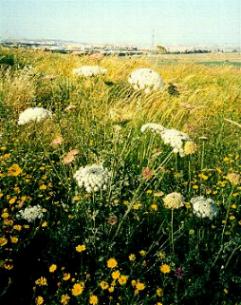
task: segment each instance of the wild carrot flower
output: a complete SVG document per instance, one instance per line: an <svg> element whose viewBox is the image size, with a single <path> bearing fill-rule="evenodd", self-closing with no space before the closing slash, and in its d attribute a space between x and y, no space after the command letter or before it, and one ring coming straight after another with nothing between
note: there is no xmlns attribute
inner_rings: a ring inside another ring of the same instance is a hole
<svg viewBox="0 0 241 305"><path fill-rule="evenodd" d="M17 215L18 217L27 221L28 222L33 222L37 219L42 219L44 215L45 211L46 212L48 211L46 209L41 207L40 205L35 205L37 206L31 206L27 207L24 209L19 211Z"/></svg>
<svg viewBox="0 0 241 305"><path fill-rule="evenodd" d="M81 76L88 77L101 75L106 74L107 70L107 69L101 67L96 65L91 65L93 66L81 66L83 67L73 69L73 74L78 75L76 76Z"/></svg>
<svg viewBox="0 0 241 305"><path fill-rule="evenodd" d="M28 108L19 114L18 125L23 125L28 123L32 121L38 122L42 121L42 120L52 116L52 112L43 108L39 107L34 107L32 108Z"/></svg>
<svg viewBox="0 0 241 305"><path fill-rule="evenodd" d="M84 187L88 193L92 192L96 192L102 189L104 190L107 188L107 184L110 176L110 174L107 169L106 169L101 165L94 164L92 165L88 165L84 167L80 167L76 172L74 175L74 177L76 180L79 187Z"/></svg>
<svg viewBox="0 0 241 305"><path fill-rule="evenodd" d="M162 90L164 86L163 80L159 74L153 70L148 68L141 68L135 70L129 75L128 82L132 85L135 90L143 90L147 94L151 92L152 91Z"/></svg>
<svg viewBox="0 0 241 305"><path fill-rule="evenodd" d="M196 196L198 197L193 197L191 200L192 208L193 206L193 213L198 217L203 218L207 218L212 219L216 216L218 212L217 208L212 199L203 197L204 196Z"/></svg>
<svg viewBox="0 0 241 305"><path fill-rule="evenodd" d="M174 192L167 195L163 198L163 200L165 208L170 209L176 209L180 208L184 206L184 200L183 196L180 193Z"/></svg>
<svg viewBox="0 0 241 305"><path fill-rule="evenodd" d="M195 144L186 133L180 131L175 129L170 129L166 128L159 124L153 123L146 123L148 124L144 124L141 128L141 132L150 131L159 134L164 143L164 144L169 145L172 147L174 153L178 153L182 158L186 155L194 153L196 151L196 147ZM185 147L186 144L186 149Z"/></svg>

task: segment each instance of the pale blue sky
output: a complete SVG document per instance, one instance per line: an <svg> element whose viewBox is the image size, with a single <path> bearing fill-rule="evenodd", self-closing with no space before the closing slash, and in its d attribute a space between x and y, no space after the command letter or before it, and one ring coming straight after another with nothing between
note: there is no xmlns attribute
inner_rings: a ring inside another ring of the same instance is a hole
<svg viewBox="0 0 241 305"><path fill-rule="evenodd" d="M112 0L0 0L0 38L23 38L36 39L40 38L72 40L97 43L130 43L150 46L152 41L152 32L155 31L155 43L161 43L165 45L194 45L201 44L210 45L217 44L221 45L226 44L240 45L241 11L241 0L235 0Z"/></svg>

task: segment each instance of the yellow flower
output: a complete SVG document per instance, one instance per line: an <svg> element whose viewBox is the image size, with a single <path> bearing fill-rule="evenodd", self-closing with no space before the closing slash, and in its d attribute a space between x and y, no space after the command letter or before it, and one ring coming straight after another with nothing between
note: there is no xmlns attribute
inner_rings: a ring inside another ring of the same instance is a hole
<svg viewBox="0 0 241 305"><path fill-rule="evenodd" d="M142 208L142 204L139 202L137 202L133 204L132 209L136 210L140 210L138 209Z"/></svg>
<svg viewBox="0 0 241 305"><path fill-rule="evenodd" d="M131 283L132 287L135 287L137 283L137 281L136 280L132 280Z"/></svg>
<svg viewBox="0 0 241 305"><path fill-rule="evenodd" d="M84 286L85 288L84 282L81 282L74 284L71 291L72 291L72 295L74 296L78 296L82 294L84 290Z"/></svg>
<svg viewBox="0 0 241 305"><path fill-rule="evenodd" d="M156 203L152 203L154 204L151 204L150 209L154 211L158 211L158 205Z"/></svg>
<svg viewBox="0 0 241 305"><path fill-rule="evenodd" d="M13 221L13 220L8 219L4 219L3 224L4 222L4 225L8 226L12 226L14 222Z"/></svg>
<svg viewBox="0 0 241 305"><path fill-rule="evenodd" d="M47 188L48 187L44 184L43 184L39 186L39 189L42 190L46 190Z"/></svg>
<svg viewBox="0 0 241 305"><path fill-rule="evenodd" d="M109 288L109 284L105 281L101 281L99 285L103 291L104 290L105 290Z"/></svg>
<svg viewBox="0 0 241 305"><path fill-rule="evenodd" d="M8 240L4 237L0 237L0 246L2 247L8 243Z"/></svg>
<svg viewBox="0 0 241 305"><path fill-rule="evenodd" d="M21 174L22 173L22 169L20 168L18 164L13 164L8 170L8 175L11 176L17 176Z"/></svg>
<svg viewBox="0 0 241 305"><path fill-rule="evenodd" d="M135 287L137 291L143 291L145 288L145 284L141 282L137 281Z"/></svg>
<svg viewBox="0 0 241 305"><path fill-rule="evenodd" d="M113 293L115 288L113 287L115 286L110 286L108 289L109 293Z"/></svg>
<svg viewBox="0 0 241 305"><path fill-rule="evenodd" d="M44 228L48 226L48 222L46 221L44 221L41 226L42 227Z"/></svg>
<svg viewBox="0 0 241 305"><path fill-rule="evenodd" d="M89 299L89 304L93 305L97 305L98 303L98 297L95 295L91 295Z"/></svg>
<svg viewBox="0 0 241 305"><path fill-rule="evenodd" d="M186 143L185 141L184 150L184 154L187 155L194 154L197 150L197 145L192 141L187 141Z"/></svg>
<svg viewBox="0 0 241 305"><path fill-rule="evenodd" d="M199 176L199 178L205 181L208 180L209 177L203 173L201 173L197 176Z"/></svg>
<svg viewBox="0 0 241 305"><path fill-rule="evenodd" d="M17 224L13 226L13 229L17 231L21 231L22 230L22 226L21 225L17 225Z"/></svg>
<svg viewBox="0 0 241 305"><path fill-rule="evenodd" d="M18 237L16 236L11 236L10 239L13 244L17 243L18 241Z"/></svg>
<svg viewBox="0 0 241 305"><path fill-rule="evenodd" d="M63 279L64 281L68 281L71 277L71 274L69 273L64 273L63 275Z"/></svg>
<svg viewBox="0 0 241 305"><path fill-rule="evenodd" d="M49 268L49 272L52 273L56 271L57 269L57 265L56 264L52 264Z"/></svg>
<svg viewBox="0 0 241 305"><path fill-rule="evenodd" d="M233 173L229 173L226 177L227 180L234 186L236 186L240 184L241 180L241 178L239 174Z"/></svg>
<svg viewBox="0 0 241 305"><path fill-rule="evenodd" d="M139 253L141 256L146 256L146 251L144 250L140 250Z"/></svg>
<svg viewBox="0 0 241 305"><path fill-rule="evenodd" d="M65 294L61 295L60 303L64 305L67 305L69 303L70 297L68 294Z"/></svg>
<svg viewBox="0 0 241 305"><path fill-rule="evenodd" d="M169 265L167 264L162 264L160 267L160 271L165 274L170 273L171 269Z"/></svg>
<svg viewBox="0 0 241 305"><path fill-rule="evenodd" d="M44 298L41 296L37 296L35 300L35 304L38 305L42 305L44 302Z"/></svg>
<svg viewBox="0 0 241 305"><path fill-rule="evenodd" d="M3 212L1 215L2 218L5 219L9 217L9 213L7 212Z"/></svg>
<svg viewBox="0 0 241 305"><path fill-rule="evenodd" d="M132 262L136 260L136 255L134 254L130 254L129 256L129 260Z"/></svg>
<svg viewBox="0 0 241 305"><path fill-rule="evenodd" d="M121 275L118 280L119 284L121 285L125 285L127 282L128 278L129 277L125 275Z"/></svg>
<svg viewBox="0 0 241 305"><path fill-rule="evenodd" d="M17 197L12 197L9 201L9 203L10 205L15 203L17 199Z"/></svg>
<svg viewBox="0 0 241 305"><path fill-rule="evenodd" d="M157 288L156 290L156 294L158 297L162 297L164 293L163 294L163 289L161 288Z"/></svg>
<svg viewBox="0 0 241 305"><path fill-rule="evenodd" d="M114 280L118 279L120 276L120 272L117 270L113 272L112 273L111 275Z"/></svg>
<svg viewBox="0 0 241 305"><path fill-rule="evenodd" d="M8 262L4 263L4 267L6 270L10 270L14 268L12 267L14 267L12 263L6 263Z"/></svg>
<svg viewBox="0 0 241 305"><path fill-rule="evenodd" d="M35 283L36 285L41 286L47 286L48 285L47 280L45 277L42 276L36 280Z"/></svg>
<svg viewBox="0 0 241 305"><path fill-rule="evenodd" d="M163 305L163 303L159 302L157 302L156 305Z"/></svg>
<svg viewBox="0 0 241 305"><path fill-rule="evenodd" d="M118 264L115 258L112 258L108 259L107 263L107 267L111 269L115 268Z"/></svg>
<svg viewBox="0 0 241 305"><path fill-rule="evenodd" d="M160 259L164 259L166 257L166 253L163 251L159 251L158 255Z"/></svg>
<svg viewBox="0 0 241 305"><path fill-rule="evenodd" d="M81 253L82 252L86 251L86 247L84 244L82 245L75 246L77 247L75 248L77 252Z"/></svg>

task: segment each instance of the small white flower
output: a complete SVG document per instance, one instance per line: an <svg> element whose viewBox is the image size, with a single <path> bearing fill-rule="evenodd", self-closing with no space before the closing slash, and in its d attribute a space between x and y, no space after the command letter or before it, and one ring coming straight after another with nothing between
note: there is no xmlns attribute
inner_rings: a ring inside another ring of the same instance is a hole
<svg viewBox="0 0 241 305"><path fill-rule="evenodd" d="M92 65L94 66L84 66L77 68L73 69L73 74L74 74L78 76L90 77L93 76L102 75L106 74L107 70L107 69L101 67L96 65Z"/></svg>
<svg viewBox="0 0 241 305"><path fill-rule="evenodd" d="M216 215L217 217L218 210L212 199L203 197L204 196L198 196L191 199L191 203L193 208L193 213L198 217L202 218L206 218L213 219Z"/></svg>
<svg viewBox="0 0 241 305"><path fill-rule="evenodd" d="M165 129L161 124L153 123L149 123L142 125L141 130L142 133L144 133L144 132L149 130L156 133L161 134Z"/></svg>
<svg viewBox="0 0 241 305"><path fill-rule="evenodd" d="M135 90L144 90L144 92L148 94L152 91L155 91L162 90L164 86L163 80L159 74L153 70L148 68L141 68L133 71L130 75L128 79L128 82L132 85Z"/></svg>
<svg viewBox="0 0 241 305"><path fill-rule="evenodd" d="M180 153L178 154L182 157L186 156L185 155L191 153L187 150L185 150L185 143L189 142L193 143L190 138L186 133L179 131L175 129L170 129L166 128L159 124L153 123L146 123L148 124L144 124L141 128L141 132L144 132L149 130L160 135L162 140L163 140L164 144L169 145L173 148L173 152L176 153Z"/></svg>
<svg viewBox="0 0 241 305"><path fill-rule="evenodd" d="M32 121L39 122L42 120L52 116L52 112L48 110L41 107L35 107L31 108L28 108L19 114L18 125L23 125L28 123Z"/></svg>
<svg viewBox="0 0 241 305"><path fill-rule="evenodd" d="M186 141L190 141L190 137L185 133L182 132L175 129L166 129L162 132L161 136L164 143L165 144L169 145L173 148L173 152L175 153L179 153L180 156L183 157L185 156L184 149L184 144Z"/></svg>
<svg viewBox="0 0 241 305"><path fill-rule="evenodd" d="M35 221L37 219L42 219L44 215L45 212L47 212L47 210L43 208L39 205L35 205L37 206L30 206L24 209L19 211L17 215L20 218L25 220L30 223Z"/></svg>
<svg viewBox="0 0 241 305"><path fill-rule="evenodd" d="M76 180L79 187L84 187L85 189L88 193L100 191L98 190L105 190L107 187L108 181L110 177L110 172L105 168L101 165L94 164L92 165L88 165L84 167L80 167L76 172L74 175L74 177Z"/></svg>

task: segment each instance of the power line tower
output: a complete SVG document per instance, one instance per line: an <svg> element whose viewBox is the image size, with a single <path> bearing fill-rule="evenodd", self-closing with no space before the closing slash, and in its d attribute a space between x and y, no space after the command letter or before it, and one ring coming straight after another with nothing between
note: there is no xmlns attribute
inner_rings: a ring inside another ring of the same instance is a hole
<svg viewBox="0 0 241 305"><path fill-rule="evenodd" d="M155 43L155 31L153 28L152 33L152 38L151 45L151 49L154 49Z"/></svg>

